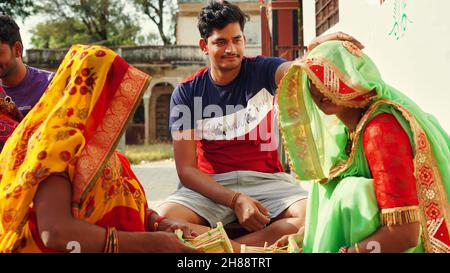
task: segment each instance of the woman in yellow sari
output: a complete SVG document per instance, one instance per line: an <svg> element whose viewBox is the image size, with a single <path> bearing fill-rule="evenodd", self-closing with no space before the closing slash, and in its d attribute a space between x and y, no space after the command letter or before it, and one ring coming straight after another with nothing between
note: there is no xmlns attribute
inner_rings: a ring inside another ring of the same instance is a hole
<svg viewBox="0 0 450 273"><path fill-rule="evenodd" d="M171 231L181 227L188 237L192 233L184 226L159 216L156 212L148 208L144 192L125 157L114 150L118 141L149 83L151 77L130 66L115 53L103 47L78 45L71 48L59 68L55 77L39 102L19 125L6 143L0 157L0 252L67 252L71 250L85 252L195 252L183 245Z"/></svg>

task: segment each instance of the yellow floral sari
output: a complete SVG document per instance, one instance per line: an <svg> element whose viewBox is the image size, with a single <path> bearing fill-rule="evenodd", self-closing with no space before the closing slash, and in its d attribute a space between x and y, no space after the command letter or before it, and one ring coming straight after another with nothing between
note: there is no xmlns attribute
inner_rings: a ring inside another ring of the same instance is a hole
<svg viewBox="0 0 450 273"><path fill-rule="evenodd" d="M105 227L112 227L126 231L145 231L147 203L143 189L134 175L126 158L114 150L118 141L149 83L150 77L127 64L122 58L112 51L104 47L76 45L71 48L59 68L53 80L39 102L19 125L6 143L0 157L0 252L44 252L53 250L45 248L40 239L36 223L36 216L33 210L33 200L40 183L52 174L66 175L72 184L72 200L73 216L90 223Z"/></svg>

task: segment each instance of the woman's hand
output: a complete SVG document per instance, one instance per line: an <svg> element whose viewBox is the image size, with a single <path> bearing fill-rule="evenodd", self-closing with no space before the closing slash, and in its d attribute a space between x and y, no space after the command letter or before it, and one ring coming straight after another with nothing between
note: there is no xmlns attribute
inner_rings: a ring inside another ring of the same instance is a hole
<svg viewBox="0 0 450 273"><path fill-rule="evenodd" d="M297 244L301 244L303 239L304 233L304 227L301 227L297 233L283 236L272 245L272 247L279 247L277 248L283 247L288 245L290 236L294 236L294 238Z"/></svg>
<svg viewBox="0 0 450 273"><path fill-rule="evenodd" d="M326 35L317 37L308 45L308 52L309 52L319 45L327 41L336 40L353 42L351 43L355 44L359 49L364 49L364 45L357 40L352 36L342 32L338 32Z"/></svg>
<svg viewBox="0 0 450 273"><path fill-rule="evenodd" d="M275 247L279 248L284 247L288 245L288 240L289 236L294 235L292 234L288 234L290 235L285 235L283 236L274 243L271 247Z"/></svg>
<svg viewBox="0 0 450 273"><path fill-rule="evenodd" d="M192 238L198 236L198 234L190 229L187 225L176 221L171 219L163 218L165 219L161 221L158 226L157 231L163 231L172 233L176 231L174 230L181 229L183 232L184 238Z"/></svg>
<svg viewBox="0 0 450 273"><path fill-rule="evenodd" d="M156 253L201 253L201 251L187 246L183 244L181 240L173 233L165 232L157 232L147 233L152 237L150 246L151 248L151 252Z"/></svg>

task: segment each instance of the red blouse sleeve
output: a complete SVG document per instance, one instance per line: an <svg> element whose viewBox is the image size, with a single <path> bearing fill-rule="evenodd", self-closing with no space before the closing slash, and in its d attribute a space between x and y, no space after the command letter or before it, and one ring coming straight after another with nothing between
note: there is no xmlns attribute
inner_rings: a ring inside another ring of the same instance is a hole
<svg viewBox="0 0 450 273"><path fill-rule="evenodd" d="M362 141L364 150L374 181L374 187L376 196L380 209L389 209L416 206L418 205L418 201L416 189L416 181L414 175L414 170L412 148L408 137L404 130L393 115L384 113L377 116L368 123L364 132Z"/></svg>

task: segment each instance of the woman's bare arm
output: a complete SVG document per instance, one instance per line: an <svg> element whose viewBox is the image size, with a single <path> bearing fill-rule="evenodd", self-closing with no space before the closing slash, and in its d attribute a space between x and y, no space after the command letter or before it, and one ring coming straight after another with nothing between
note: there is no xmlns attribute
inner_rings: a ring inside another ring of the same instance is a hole
<svg viewBox="0 0 450 273"><path fill-rule="evenodd" d="M60 176L52 175L40 183L34 201L34 208L36 212L39 233L45 246L56 250L68 252L68 244L73 241L79 244L81 252L103 252L105 244L106 229L80 220L73 217L71 211L71 198L72 194L71 185L67 178ZM119 252L198 252L183 245L174 234L165 232L126 232L118 231Z"/></svg>
<svg viewBox="0 0 450 273"><path fill-rule="evenodd" d="M362 241L358 243L358 248L360 253L400 253L405 251L413 247L417 246L419 237L420 227L420 223L410 223L408 224L397 225L389 226L384 226L379 229L373 234ZM349 248L349 253L354 253L358 252L354 245Z"/></svg>

